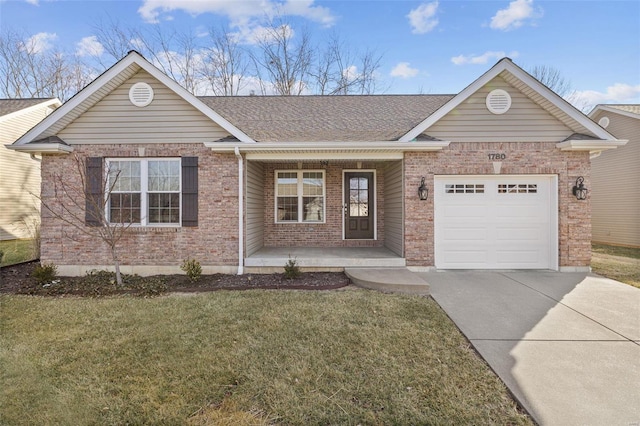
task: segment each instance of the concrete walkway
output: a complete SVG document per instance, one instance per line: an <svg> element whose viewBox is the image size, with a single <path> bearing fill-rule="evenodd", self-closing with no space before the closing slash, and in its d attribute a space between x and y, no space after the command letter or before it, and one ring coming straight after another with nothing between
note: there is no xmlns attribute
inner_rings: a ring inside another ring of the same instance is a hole
<svg viewBox="0 0 640 426"><path fill-rule="evenodd" d="M431 294L530 414L540 425L640 425L640 290L612 280L582 273L562 273L538 271L496 272L461 271L419 273L431 285Z"/></svg>

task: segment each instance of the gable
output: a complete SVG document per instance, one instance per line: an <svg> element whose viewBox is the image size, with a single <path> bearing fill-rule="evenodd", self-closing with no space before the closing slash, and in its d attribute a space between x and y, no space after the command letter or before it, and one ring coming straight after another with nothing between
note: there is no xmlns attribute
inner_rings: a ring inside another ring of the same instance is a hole
<svg viewBox="0 0 640 426"><path fill-rule="evenodd" d="M499 76L496 76L430 127L425 133L433 137L454 142L560 142L575 132L561 122L519 90ZM511 96L511 106L507 112L498 115L489 111L486 105L486 97L493 89L503 89Z"/></svg>
<svg viewBox="0 0 640 426"><path fill-rule="evenodd" d="M49 115L54 109L60 105L60 102L55 99L49 100L38 99L32 100L25 99L12 102L3 101L2 104L26 105L21 109L12 111L4 116L0 117L0 144L7 144L12 143L38 123Z"/></svg>
<svg viewBox="0 0 640 426"><path fill-rule="evenodd" d="M59 132L58 136L69 144L132 143L193 143L218 140L231 134L195 108L195 107L144 70L140 70L121 84ZM129 99L129 90L134 83L145 82L152 87L154 94L152 102L143 108L133 105Z"/></svg>

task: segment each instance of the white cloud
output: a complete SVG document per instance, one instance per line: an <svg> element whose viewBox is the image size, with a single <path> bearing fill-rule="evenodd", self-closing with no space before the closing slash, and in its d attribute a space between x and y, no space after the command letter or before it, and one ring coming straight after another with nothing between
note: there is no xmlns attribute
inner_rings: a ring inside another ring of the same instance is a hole
<svg viewBox="0 0 640 426"><path fill-rule="evenodd" d="M431 3L423 3L415 9L411 10L407 17L412 28L412 33L417 34L424 34L434 29L438 24L438 20L435 16L437 12L439 4L438 0Z"/></svg>
<svg viewBox="0 0 640 426"><path fill-rule="evenodd" d="M42 32L34 35L28 39L22 47L27 51L36 54L41 53L52 48L53 46L53 42L59 37L54 33L50 33Z"/></svg>
<svg viewBox="0 0 640 426"><path fill-rule="evenodd" d="M607 87L606 92L600 92L592 90L578 91L572 94L572 97L589 105L593 105L605 103L636 103L640 97L640 85L633 86L628 84L620 83L615 83L614 85Z"/></svg>
<svg viewBox="0 0 640 426"><path fill-rule="evenodd" d="M314 0L287 0L283 1L273 0L263 0L259 2L249 1L210 0L204 1L164 0L143 0L143 5L137 10L144 20L151 23L157 23L162 14L165 20L168 13L180 10L195 16L206 13L212 13L227 16L237 26L248 19L260 19L277 16L278 14L302 17L326 26L332 26L335 22L336 18L327 7L314 5Z"/></svg>
<svg viewBox="0 0 640 426"><path fill-rule="evenodd" d="M527 19L533 19L541 17L542 13L541 9L535 10L533 6L533 0L515 0L510 2L508 8L499 10L491 19L490 28L506 31L512 30L521 27Z"/></svg>
<svg viewBox="0 0 640 426"><path fill-rule="evenodd" d="M248 44L256 44L260 42L268 42L277 38L280 39L283 34L285 38L289 39L294 36L294 30L288 25L282 25L276 28L260 25L256 23L248 23L238 27L238 31L230 34L234 39L241 43Z"/></svg>
<svg viewBox="0 0 640 426"><path fill-rule="evenodd" d="M39 5L39 0L25 0L26 2L27 3L37 6Z"/></svg>
<svg viewBox="0 0 640 426"><path fill-rule="evenodd" d="M97 57L101 56L104 52L104 48L102 44L98 41L96 36L89 36L81 39L81 41L76 44L76 54L81 57L86 56L92 56Z"/></svg>
<svg viewBox="0 0 640 426"><path fill-rule="evenodd" d="M491 60L498 60L504 57L516 58L520 55L517 51L513 51L508 54L503 51L488 51L480 55L461 55L451 58L451 60L455 65L478 64L487 64Z"/></svg>
<svg viewBox="0 0 640 426"><path fill-rule="evenodd" d="M393 77L409 78L414 77L418 74L419 70L415 68L412 68L408 62L400 62L392 69L390 75Z"/></svg>

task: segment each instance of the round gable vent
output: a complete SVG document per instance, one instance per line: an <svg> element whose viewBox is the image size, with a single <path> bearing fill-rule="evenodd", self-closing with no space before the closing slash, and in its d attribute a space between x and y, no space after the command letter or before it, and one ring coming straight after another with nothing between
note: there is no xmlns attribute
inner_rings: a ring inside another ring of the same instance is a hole
<svg viewBox="0 0 640 426"><path fill-rule="evenodd" d="M511 98L509 94L504 90L500 89L495 89L488 94L486 98L486 105L489 111L494 114L503 114L507 112L510 108L511 104Z"/></svg>
<svg viewBox="0 0 640 426"><path fill-rule="evenodd" d="M610 119L609 118L605 116L606 117L602 117L598 122L598 123L601 127L606 129L610 123Z"/></svg>
<svg viewBox="0 0 640 426"><path fill-rule="evenodd" d="M148 84L143 82L138 82L131 87L129 91L129 98L132 104L138 107L144 107L148 105L152 102L154 94L152 87Z"/></svg>

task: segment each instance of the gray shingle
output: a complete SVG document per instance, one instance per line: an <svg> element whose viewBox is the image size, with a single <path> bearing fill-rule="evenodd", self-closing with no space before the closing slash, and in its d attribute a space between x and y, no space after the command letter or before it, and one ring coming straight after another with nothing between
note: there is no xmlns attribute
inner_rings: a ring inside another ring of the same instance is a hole
<svg viewBox="0 0 640 426"><path fill-rule="evenodd" d="M0 116L8 115L9 114L38 104L47 101L53 98L26 98L24 99L0 99Z"/></svg>
<svg viewBox="0 0 640 426"><path fill-rule="evenodd" d="M198 97L206 104L256 141L267 142L346 141L388 141L397 140L450 100L455 95L367 95L357 96L259 96L237 97Z"/></svg>

